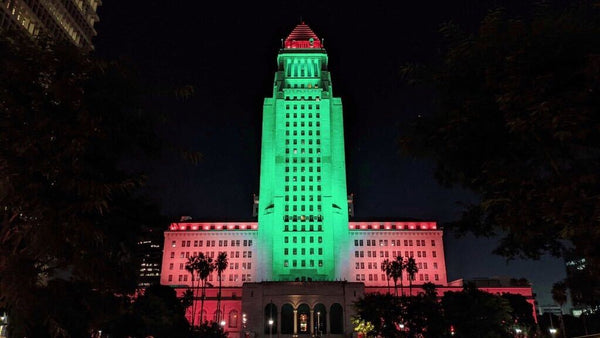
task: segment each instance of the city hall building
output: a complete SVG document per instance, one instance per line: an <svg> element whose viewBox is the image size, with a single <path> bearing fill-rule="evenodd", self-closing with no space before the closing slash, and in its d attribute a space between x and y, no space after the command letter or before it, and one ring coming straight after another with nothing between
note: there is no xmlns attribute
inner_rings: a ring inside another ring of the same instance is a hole
<svg viewBox="0 0 600 338"><path fill-rule="evenodd" d="M172 223L164 234L164 247L161 272L161 284L176 287L179 295L192 286L192 276L185 268L189 258L201 253L215 259L221 251L227 254L228 266L221 276L222 292L221 311L217 312L218 281L216 271L208 276L204 306L190 307L187 314L190 321L219 320L231 337L264 336L289 337L325 334L329 337L350 337L353 333L351 318L354 314L353 302L367 293L388 292L388 282L381 263L387 259L414 257L419 271L414 276L412 294L421 292L420 285L429 282L436 284L439 295L448 290L461 290L461 281L448 283L444 253L443 232L434 221L350 221L353 211L352 196L347 194L344 148L343 111L341 99L333 95L331 78L328 68L328 57L320 39L305 23L296 26L284 42L278 56L272 96L264 99L259 193L254 202L257 221L243 222L195 222L188 220ZM533 303L531 287L512 288L510 292L523 294ZM506 288L499 287L490 292L506 292ZM408 278L405 273L403 277L406 286ZM403 293L407 296L409 291L405 286Z"/></svg>

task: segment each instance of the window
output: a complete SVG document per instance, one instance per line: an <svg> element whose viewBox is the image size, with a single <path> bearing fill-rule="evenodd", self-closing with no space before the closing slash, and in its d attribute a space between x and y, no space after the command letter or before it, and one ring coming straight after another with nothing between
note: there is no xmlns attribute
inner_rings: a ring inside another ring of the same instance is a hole
<svg viewBox="0 0 600 338"><path fill-rule="evenodd" d="M173 262L172 264L171 262L169 265L169 270L173 270L174 266Z"/></svg>
<svg viewBox="0 0 600 338"><path fill-rule="evenodd" d="M434 280L437 281L439 281L439 275L437 274L434 275Z"/></svg>
<svg viewBox="0 0 600 338"><path fill-rule="evenodd" d="M172 247L176 247L176 241L172 241L171 247L172 245Z"/></svg>
<svg viewBox="0 0 600 338"><path fill-rule="evenodd" d="M432 251L432 257L435 257L433 258L438 257L436 255L436 251Z"/></svg>
<svg viewBox="0 0 600 338"><path fill-rule="evenodd" d="M170 257L171 258L175 258L175 252L171 252Z"/></svg>
<svg viewBox="0 0 600 338"><path fill-rule="evenodd" d="M173 275L169 275L168 277L168 281L171 282L172 282L173 278Z"/></svg>

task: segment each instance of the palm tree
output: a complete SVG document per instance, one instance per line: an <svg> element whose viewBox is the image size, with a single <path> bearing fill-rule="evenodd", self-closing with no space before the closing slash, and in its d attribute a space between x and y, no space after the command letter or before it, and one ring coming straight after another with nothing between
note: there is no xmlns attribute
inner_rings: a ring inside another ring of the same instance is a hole
<svg viewBox="0 0 600 338"><path fill-rule="evenodd" d="M565 282L558 282L554 283L551 291L553 300L560 306L560 317L562 336L566 337L565 327L564 324L562 312L563 305L567 302L567 287Z"/></svg>
<svg viewBox="0 0 600 338"><path fill-rule="evenodd" d="M388 294L390 294L390 283L391 267L389 259L386 258L381 264L381 270L385 273L387 281L388 289Z"/></svg>
<svg viewBox="0 0 600 338"><path fill-rule="evenodd" d="M192 306L191 323L191 327L194 327L195 318L196 304L195 300L197 297L197 288L194 287L194 281L198 279L198 284L199 282L198 278L194 278L195 274L197 270L198 260L198 256L193 256L188 258L188 260L185 265L185 270L191 273L191 282L192 292Z"/></svg>
<svg viewBox="0 0 600 338"><path fill-rule="evenodd" d="M203 321L203 314L205 295L206 281L209 275L211 274L215 267L212 258L206 256L202 253L199 253L198 258L197 271L198 277L201 282L202 291L201 300L200 323L200 325Z"/></svg>
<svg viewBox="0 0 600 338"><path fill-rule="evenodd" d="M398 296L397 287L397 281L402 275L403 266L401 257L398 257L397 259L390 262L390 274L394 282L395 291L395 295Z"/></svg>
<svg viewBox="0 0 600 338"><path fill-rule="evenodd" d="M397 256L396 259L397 265L399 269L399 275L401 292L402 296L404 296L403 285L403 272L406 268L406 265L403 260L402 256Z"/></svg>
<svg viewBox="0 0 600 338"><path fill-rule="evenodd" d="M228 266L227 252L220 252L218 255L214 265L214 267L217 272L219 284L219 288L217 298L217 312L218 316L217 318L217 322L220 322L221 318L220 319L221 313L220 307L221 303L222 278L222 272L225 271Z"/></svg>
<svg viewBox="0 0 600 338"><path fill-rule="evenodd" d="M415 276L418 271L417 265L415 260L414 257L409 257L405 266L407 273L409 277L409 293L412 297L412 280L413 282Z"/></svg>

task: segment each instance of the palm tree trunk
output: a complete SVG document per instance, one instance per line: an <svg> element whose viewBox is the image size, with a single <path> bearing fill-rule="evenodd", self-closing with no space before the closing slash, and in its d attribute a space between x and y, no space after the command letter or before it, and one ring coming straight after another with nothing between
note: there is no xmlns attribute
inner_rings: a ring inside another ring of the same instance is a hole
<svg viewBox="0 0 600 338"><path fill-rule="evenodd" d="M387 277L388 294L392 293L390 291L390 279L391 278Z"/></svg>
<svg viewBox="0 0 600 338"><path fill-rule="evenodd" d="M195 283L193 272L192 273L192 297L192 306L191 321L191 325L192 329L193 329L195 322L196 301L197 290L194 287L194 281Z"/></svg>
<svg viewBox="0 0 600 338"><path fill-rule="evenodd" d="M402 296L404 296L403 285L403 279L401 275L400 278L401 292Z"/></svg>
<svg viewBox="0 0 600 338"><path fill-rule="evenodd" d="M222 285L221 274L219 271L218 275L219 283L219 288L217 298L217 312L218 316L217 319L217 323L220 323L222 314L220 310L221 304L221 295Z"/></svg>
<svg viewBox="0 0 600 338"><path fill-rule="evenodd" d="M202 280L202 287L201 304L200 322L200 326L202 324L204 320L203 318L204 298L205 300L205 282L206 281Z"/></svg>

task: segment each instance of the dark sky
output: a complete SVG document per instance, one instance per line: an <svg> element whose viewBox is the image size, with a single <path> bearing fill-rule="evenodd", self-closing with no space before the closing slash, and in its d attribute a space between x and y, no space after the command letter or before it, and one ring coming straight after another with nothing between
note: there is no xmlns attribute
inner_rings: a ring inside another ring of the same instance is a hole
<svg viewBox="0 0 600 338"><path fill-rule="evenodd" d="M516 15L527 15L526 1L446 1L370 1L356 7L348 1L182 1L129 0L125 1L106 1L99 9L98 36L94 39L97 55L109 58L123 58L135 65L148 83L167 86L191 84L196 88L195 95L185 102L160 102L170 117L160 132L175 143L203 153L203 161L196 167L171 155L148 164L152 195L159 201L164 213L172 217L189 215L196 219L250 219L252 210L252 194L258 191L262 99L271 94L277 52L282 40L303 19L324 41L328 54L335 95L342 98L344 109L348 191L355 194L355 211L357 217L418 218L443 222L455 219L460 212L459 203L477 198L461 189L444 189L437 184L432 175L433 167L430 162L408 158L399 154L396 142L401 127L406 126L416 115L429 113L434 105L432 92L407 86L400 79L399 68L407 62L431 63L439 54L442 44L438 29L443 22L452 21L472 31L490 7L501 5ZM449 279L507 275L532 281L540 304L551 304L549 293L552 283L564 277L564 267L561 260L546 258L541 261L515 261L508 263L504 259L490 254L497 239L456 238L446 233L446 256Z"/></svg>

